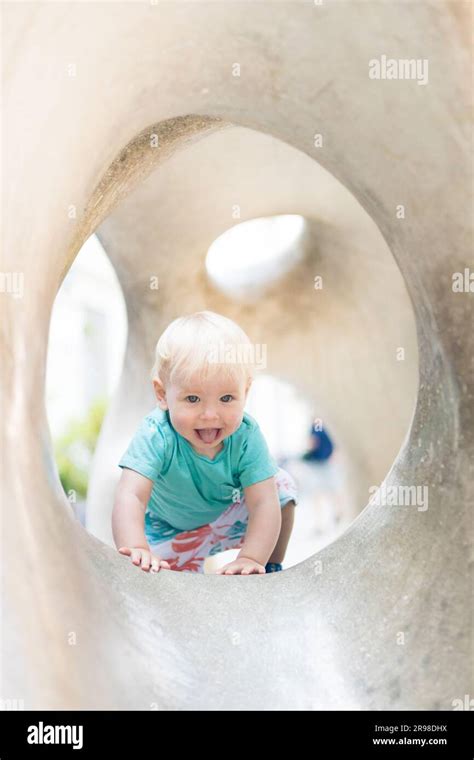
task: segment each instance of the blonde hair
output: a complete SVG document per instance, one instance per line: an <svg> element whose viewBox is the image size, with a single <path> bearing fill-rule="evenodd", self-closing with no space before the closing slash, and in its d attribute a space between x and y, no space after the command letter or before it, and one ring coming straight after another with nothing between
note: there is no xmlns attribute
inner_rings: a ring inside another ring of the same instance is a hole
<svg viewBox="0 0 474 760"><path fill-rule="evenodd" d="M151 379L157 377L164 387L178 379L185 384L197 373L200 379L206 379L209 375L224 374L230 379L246 381L254 376L255 361L253 353L253 345L247 335L239 325L232 320L214 312L205 310L177 318L169 324L158 340L155 351L155 360L151 373Z"/></svg>

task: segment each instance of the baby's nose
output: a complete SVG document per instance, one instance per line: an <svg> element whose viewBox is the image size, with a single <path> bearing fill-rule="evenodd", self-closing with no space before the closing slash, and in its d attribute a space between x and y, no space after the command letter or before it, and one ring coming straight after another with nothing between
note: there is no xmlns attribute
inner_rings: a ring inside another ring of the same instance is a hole
<svg viewBox="0 0 474 760"><path fill-rule="evenodd" d="M206 421L213 421L217 420L218 416L216 411L212 408L207 408L209 409L205 409L201 415L201 419L205 420Z"/></svg>

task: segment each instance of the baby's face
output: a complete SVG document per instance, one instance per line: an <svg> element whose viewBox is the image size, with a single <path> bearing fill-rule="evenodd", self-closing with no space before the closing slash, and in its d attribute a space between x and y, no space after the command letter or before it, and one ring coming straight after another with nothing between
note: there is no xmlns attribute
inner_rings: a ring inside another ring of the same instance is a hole
<svg viewBox="0 0 474 760"><path fill-rule="evenodd" d="M153 381L160 408L169 410L171 422L176 431L189 441L195 450L199 453L212 458L223 448L223 440L236 431L242 422L246 398L251 380L246 385L245 381L231 380L217 376L201 381L194 377L188 384L173 383L168 385L164 393L158 382Z"/></svg>

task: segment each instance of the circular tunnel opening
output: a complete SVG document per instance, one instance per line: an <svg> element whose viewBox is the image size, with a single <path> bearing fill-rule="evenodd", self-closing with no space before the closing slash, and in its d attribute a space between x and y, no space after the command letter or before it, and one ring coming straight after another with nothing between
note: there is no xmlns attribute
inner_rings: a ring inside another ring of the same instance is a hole
<svg viewBox="0 0 474 760"><path fill-rule="evenodd" d="M285 568L305 559L344 530L367 504L372 488L381 482L402 445L415 406L418 378L416 332L412 307L395 260L377 226L347 189L311 158L272 137L238 127L215 133L177 153L128 193L97 230L109 254L126 302L128 336L122 371L90 463L85 525L90 532L113 547L110 513L118 477L117 464L141 418L157 404L147 378L158 334L178 315L206 309L228 316L241 326L253 340L269 347L270 363L259 383L288 388L306 406L305 421L297 424L301 441L299 453L292 455L294 477L306 492L313 490L317 526L314 530L302 521L304 509L296 510L295 531L312 537L297 557L289 547ZM243 177L239 167L232 167L224 187L218 185L219 161L215 160L217 196L204 199L191 179L194 167L237 148L246 154L272 157L265 165L267 189L277 185L271 174L272 162L285 167L285 202L279 197L278 204L284 213L262 213L242 219L240 213L229 222L225 215L234 209L236 193L262 195L253 168ZM310 456L319 426L328 431L333 444L332 462L325 463L334 473L321 481L322 464ZM169 203L160 203L160 194L186 171L189 196L170 213ZM204 225L203 202L213 209ZM334 499L320 497L326 487Z"/></svg>
<svg viewBox="0 0 474 760"><path fill-rule="evenodd" d="M224 232L209 247L206 257L206 270L211 280L222 293L238 300L253 301L269 286L280 279L303 259L306 227L305 218L299 215L291 214L248 220L235 225Z"/></svg>

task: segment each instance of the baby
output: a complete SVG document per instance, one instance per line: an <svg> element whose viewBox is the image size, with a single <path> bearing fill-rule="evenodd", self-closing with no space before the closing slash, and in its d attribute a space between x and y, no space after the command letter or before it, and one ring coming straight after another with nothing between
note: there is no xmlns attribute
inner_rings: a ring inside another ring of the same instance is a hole
<svg viewBox="0 0 474 760"><path fill-rule="evenodd" d="M241 548L237 558L217 570L218 574L243 574L272 572L280 570L293 525L294 509L298 499L296 486L291 476L275 464L257 422L244 409L254 370L252 345L246 333L232 320L210 311L202 311L173 320L158 340L151 377L158 406L144 418L119 463L122 471L116 494L112 517L113 537L118 550L144 571L157 572L162 569L203 573L205 557L230 549Z"/></svg>

